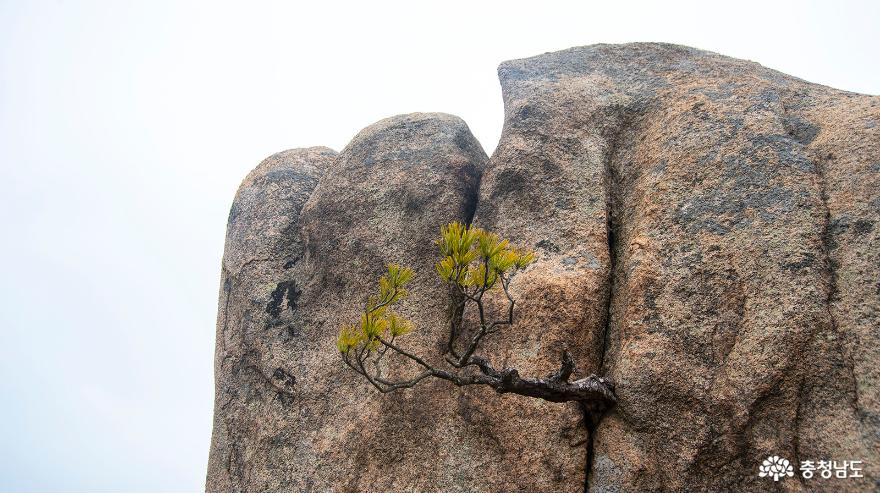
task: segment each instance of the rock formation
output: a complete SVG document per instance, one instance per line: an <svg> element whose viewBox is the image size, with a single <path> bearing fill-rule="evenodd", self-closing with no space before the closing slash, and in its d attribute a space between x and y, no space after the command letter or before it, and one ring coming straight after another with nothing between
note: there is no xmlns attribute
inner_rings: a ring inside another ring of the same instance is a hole
<svg viewBox="0 0 880 493"><path fill-rule="evenodd" d="M499 68L506 120L499 147L489 159L461 119L440 113L397 116L367 127L339 154L325 148L291 150L269 157L244 180L230 211L217 328L215 418L207 485L207 492L372 491L456 492L669 491L875 491L880 485L880 131L880 97L855 94L809 83L751 63L689 48L662 44L593 45L504 63ZM407 391L381 395L343 365L333 345L340 325L352 319L386 263L397 262L417 270L405 314L418 325L407 347L439 358L445 336L443 287L433 270L438 227L453 220L471 221L533 248L540 258L511 284L519 304L517 327L492 341L487 352L497 363L536 376L554 371L565 347L573 353L581 374L600 373L615 378L619 403L588 438L579 408L431 380ZM757 468L768 455L781 455L797 464L805 460L863 460L863 479L760 479Z"/></svg>

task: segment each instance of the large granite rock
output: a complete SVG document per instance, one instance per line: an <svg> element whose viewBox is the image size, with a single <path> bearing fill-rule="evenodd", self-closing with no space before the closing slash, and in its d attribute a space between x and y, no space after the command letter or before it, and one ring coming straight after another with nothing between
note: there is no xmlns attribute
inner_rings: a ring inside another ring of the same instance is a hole
<svg viewBox="0 0 880 493"><path fill-rule="evenodd" d="M842 486L865 491L875 488L878 462L878 336L880 332L880 248L874 226L880 203L880 98L856 95L810 84L750 63L692 49L666 45L626 45L579 48L503 64L500 69L508 119L505 134L492 162L506 174L512 168L527 173L525 157L506 158L510 148L536 162L559 163L556 152L606 176L592 192L568 197L582 205L606 200L610 300L604 348L599 354L603 370L618 382L619 405L597 429L591 484L595 491L677 491L765 490L768 482L756 474L761 460L776 453L792 460L864 460L869 477ZM600 214L588 210L578 224L591 225ZM818 484L787 481L787 489L814 488ZM601 234L585 245L598 249ZM832 482L819 484L835 490L842 485Z"/></svg>
<svg viewBox="0 0 880 493"><path fill-rule="evenodd" d="M215 423L207 491L584 491L667 491L876 491L880 480L880 242L880 99L819 86L747 62L689 48L662 44L588 46L502 64L499 70L505 102L505 126L499 146L489 161L460 118L437 114L417 114L386 119L362 131L340 155L324 148L290 151L271 157L245 179L230 213L218 322ZM515 279L511 289L518 298L518 328L493 340L485 350L499 366L515 366L526 375L543 375L555 369L564 347L574 354L581 374L604 373L616 379L619 402L587 440L579 408L432 381L403 392L381 395L341 363L333 344L339 325L351 319L386 262L399 262L418 270L405 311L419 326L407 347L441 361L445 295L433 272L436 229L447 221L471 220L537 250L538 261ZM770 454L792 460L862 460L865 478L832 480L787 478L777 482L758 476L758 465Z"/></svg>
<svg viewBox="0 0 880 493"><path fill-rule="evenodd" d="M439 363L445 336L446 298L433 268L440 225L454 220L470 221L475 211L480 175L488 158L461 119L444 114L414 114L383 120L363 130L337 157L328 151L289 151L286 158L271 157L244 182L233 206L227 243L218 332L216 420L207 491L520 491L553 490L577 481L584 469L583 449L568 446L570 428L544 417L558 412L558 406L506 396L502 398L485 388L458 389L445 382L428 382L410 391L383 396L344 366L334 346L339 326L354 319L388 261L410 266L420 273L410 287L411 296L402 311L419 329L406 340L407 347ZM533 447L534 440L559 446ZM290 180L282 183L271 178L278 174ZM316 187L315 172L324 171Z"/></svg>
<svg viewBox="0 0 880 493"><path fill-rule="evenodd" d="M288 272L304 255L299 216L320 177L333 161L337 153L329 149L317 147L285 151L269 157L247 176L240 187L230 211L222 270L215 359L216 390L214 424L206 490L210 492L278 490L286 479L277 473L288 469L290 457L285 452L301 432L289 416L290 406L294 404L298 386L295 360L287 359L289 342L298 340L299 328L281 322L280 315L295 312L302 288Z"/></svg>

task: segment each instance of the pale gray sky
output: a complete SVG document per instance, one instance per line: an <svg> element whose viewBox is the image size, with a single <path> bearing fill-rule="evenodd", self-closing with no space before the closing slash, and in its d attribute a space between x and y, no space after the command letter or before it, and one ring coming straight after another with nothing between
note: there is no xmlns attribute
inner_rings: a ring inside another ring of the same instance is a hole
<svg viewBox="0 0 880 493"><path fill-rule="evenodd" d="M359 129L383 117L414 111L441 111L463 116L489 153L500 135L503 108L495 72L498 62L596 42L663 41L684 44L752 60L808 80L863 93L880 94L880 2L687 2L412 2L334 2L34 1L0 1L0 216L5 232L0 247L4 267L0 284L0 489L5 492L191 492L203 489L211 427L214 325L225 221L235 189L246 173L267 155L288 148L323 144L340 150Z"/></svg>

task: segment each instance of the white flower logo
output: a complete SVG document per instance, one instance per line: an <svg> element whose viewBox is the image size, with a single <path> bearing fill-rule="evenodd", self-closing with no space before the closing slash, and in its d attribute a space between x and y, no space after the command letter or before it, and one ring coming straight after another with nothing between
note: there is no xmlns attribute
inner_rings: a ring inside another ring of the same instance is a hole
<svg viewBox="0 0 880 493"><path fill-rule="evenodd" d="M765 477L772 476L774 481L779 481L780 477L790 477L794 475L793 468L788 460L774 455L765 459L759 469L759 477Z"/></svg>

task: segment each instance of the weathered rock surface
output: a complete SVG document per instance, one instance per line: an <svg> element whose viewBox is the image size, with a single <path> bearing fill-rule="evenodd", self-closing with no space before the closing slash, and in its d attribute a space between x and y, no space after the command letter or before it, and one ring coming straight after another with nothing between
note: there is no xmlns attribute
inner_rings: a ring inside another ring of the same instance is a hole
<svg viewBox="0 0 880 493"><path fill-rule="evenodd" d="M506 125L498 148L489 160L460 119L443 114L417 114L386 119L362 131L340 155L323 148L289 151L269 158L245 179L230 212L218 322L215 423L207 491L583 491L587 471L590 491L874 491L880 486L880 231L880 98L820 87L748 62L663 43L579 47L500 65ZM385 263L397 262L417 269L406 313L419 327L406 346L439 362L444 336L444 291L433 273L433 240L441 223L471 219L537 251L539 260L513 281L512 290L519 300L517 329L501 335L485 351L498 366L516 366L523 374L543 375L557 368L561 349L571 349L581 374L604 373L616 379L619 402L585 445L579 409L435 381L383 396L342 365L333 345L339 325L352 319ZM862 460L865 478L831 480L788 478L777 483L757 475L758 464L770 454L793 460Z"/></svg>
<svg viewBox="0 0 880 493"><path fill-rule="evenodd" d="M878 219L880 142L880 99L809 84L753 64L683 47L656 45L625 45L575 49L503 64L500 70L507 107L507 131L492 162L506 170L525 162L504 155L512 147L538 161L560 162L551 153L566 145L565 135L580 131L564 155L583 156L584 168L605 170L604 190L574 198L590 204L608 197L611 307L603 367L618 383L619 407L601 424L596 437L592 484L597 491L624 490L761 490L768 487L755 468L766 455L779 454L794 460L865 460L871 477L845 484L849 488L874 489L878 439L877 364L880 253L874 223ZM787 489L814 487L790 480ZM589 214L580 223L590 225L598 214Z"/></svg>
<svg viewBox="0 0 880 493"><path fill-rule="evenodd" d="M289 343L298 337L297 327L280 323L280 314L294 311L302 291L301 285L287 271L304 257L299 217L319 178L335 159L336 151L319 147L285 151L269 157L246 177L239 189L230 212L222 270L215 362L216 391L214 425L208 472L207 492L278 490L286 479L275 471L287 470L291 458L288 451L302 431L289 418L289 407L294 403L297 387L296 361L287 359Z"/></svg>
<svg viewBox="0 0 880 493"><path fill-rule="evenodd" d="M461 119L444 114L417 114L386 119L365 129L336 157L327 152L288 151L299 161L271 158L253 174L271 176L291 166L311 179L287 182L297 202L273 194L280 184L271 180L246 179L233 207L226 253L224 280L218 329L217 412L208 483L208 491L499 491L558 490L560 482L575 481L585 468L582 449L568 447L567 427L544 417L558 412L559 406L497 395L489 389L458 389L445 382L428 382L410 391L383 396L343 365L334 347L339 326L355 319L367 293L372 291L387 261L412 266L419 274L410 287L411 296L402 313L416 323L417 333L407 337L407 347L439 362L446 335L446 297L433 268L439 224L473 218L480 175L488 158ZM310 171L324 170L317 187ZM240 265L248 264L258 266L242 274ZM559 447L533 447L534 440ZM302 213L284 215L282 207Z"/></svg>

